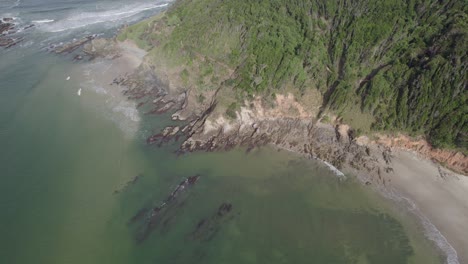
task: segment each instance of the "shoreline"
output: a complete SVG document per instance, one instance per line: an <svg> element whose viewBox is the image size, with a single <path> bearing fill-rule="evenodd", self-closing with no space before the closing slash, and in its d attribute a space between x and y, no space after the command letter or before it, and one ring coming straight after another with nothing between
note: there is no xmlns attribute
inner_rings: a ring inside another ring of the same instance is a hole
<svg viewBox="0 0 468 264"><path fill-rule="evenodd" d="M417 217L424 228L426 237L445 254L447 263L454 264L468 261L468 256L463 255L463 248L468 248L468 241L460 237L468 231L463 225L454 227L453 222L457 219L439 219L434 216L441 212L436 206L446 207L452 205L453 209L463 212L468 206L462 202L453 203L452 191L455 185L451 185L438 194L441 199L437 205L423 200L428 198L421 193L411 191L419 185L427 183L428 179L420 175L422 166L424 172L433 175L431 179L443 178L441 169L445 175L457 175L436 165L429 160L419 160L409 164L404 163L401 156L408 155L418 157L414 153L374 142L363 142L353 136L352 130L338 125L334 126L317 122L308 115L299 118L289 115L282 115L281 110L274 109L274 115L269 115L269 109L258 108L258 104L251 108L243 107L236 112L236 119L228 120L216 110L219 90L206 96L212 100L203 104L196 103L196 97L188 90L184 90L178 81L168 78L174 75L170 72L165 74L164 69L156 69L158 81L152 92L146 92L149 82L141 82L141 78L151 65L144 61L136 70L135 76L116 84L131 87L127 94L137 102L144 97L149 97L152 110L144 114L154 114L173 113L174 126L169 126L159 133L149 137L146 143L160 146L173 140L177 141L181 137L186 138L180 146L179 154L195 151L225 151L241 146L246 147L248 152L255 148L267 145L272 145L320 161L339 177L345 173L355 175L364 185L368 185L383 196L398 203L405 201L407 209ZM465 177L462 181L467 181L461 188L456 199L468 201L468 180L464 175L458 177ZM288 95L284 95L292 102L286 102L286 108L292 106L297 107L298 103ZM436 189L445 185L443 180L430 185ZM176 125L185 120L186 125ZM468 213L464 219L468 222ZM406 181L409 177L413 181Z"/></svg>
<svg viewBox="0 0 468 264"><path fill-rule="evenodd" d="M463 235L468 233L468 228L466 225L468 218L468 178L442 168L430 160L422 159L415 154L408 151L398 150L394 150L394 173L390 175L391 179L388 183L388 189L396 191L402 199L411 205L413 211L421 220L425 229L429 239L435 242L439 248L443 250L447 256L447 263L466 263L468 260L468 254L464 249L468 248L468 238ZM445 170L444 175L440 174L440 169ZM455 257L459 257L457 262Z"/></svg>
<svg viewBox="0 0 468 264"><path fill-rule="evenodd" d="M393 171L389 173L385 172L383 173L389 180L370 184L374 177L358 169L351 168L346 166L340 170L325 160L287 148L272 144L283 150L314 160L323 164L341 180L347 180L345 173L354 177L364 185L370 185L369 187L379 195L392 202L395 206L400 207L400 206L415 218L424 231L424 235L441 253L446 259L446 264L458 264L463 263L468 259L468 255L463 250L468 243L468 239L464 239L462 234L466 233L468 229L463 223L468 222L468 214L465 214L464 220L457 221L462 223L454 227L453 223L456 219L447 214L438 211L452 203L451 199L447 197L445 201L443 202L444 206L438 207L430 202L426 202L417 194L412 192L414 186L424 182L417 172L411 171L423 166L432 172L432 180L440 176L441 166L433 161L420 156L417 152L393 147L390 147L392 158L391 162ZM448 180L453 180L464 181L464 193L459 191L460 200L468 199L468 177L454 173L446 168L445 177L452 177ZM413 159L417 161L409 166L408 165L409 172L403 172L400 167L402 160L400 160L401 156L405 156L406 160ZM373 142L368 147L372 148L374 152L377 152L379 147L383 147L379 143ZM443 220L434 222L434 217L428 217L438 214L443 215ZM434 186L436 188L440 187L446 183L447 179L443 179ZM462 240L456 251L452 241ZM414 179L412 183L402 181L406 178ZM453 189L449 189L444 195L450 195ZM379 162L383 164L387 162L382 158ZM421 209L422 203L426 203L425 207ZM442 227L446 232L441 232Z"/></svg>
<svg viewBox="0 0 468 264"><path fill-rule="evenodd" d="M213 129L212 119L204 120L202 125L184 142L183 149L190 152L200 150L205 151L228 150L233 146L245 146L249 149L269 144L283 148L296 153L305 155L320 161L339 176L336 171L353 174L365 185L369 185L381 195L398 203L404 200L406 209L416 217L424 229L424 234L443 254L448 264L455 264L464 263L468 257L463 254L463 249L468 247L468 241L464 241L462 237L468 230L465 226L455 228L451 217L437 221L435 217L439 211L439 206L443 208L453 205L454 209L463 212L465 209L463 203L455 204L451 196L453 189L449 189L439 195L441 200L438 205L425 202L424 197L410 190L427 181L417 169L422 166L422 162L429 164L427 170L435 177L441 177L441 170L445 170L444 174L448 175L454 173L435 165L431 160L424 160L410 164L407 171L402 170L400 166L401 160L393 158L404 153L416 158L416 154L401 149L391 148L377 144L359 146L354 138L341 134L339 130L325 124L289 125L295 122L300 123L304 120L279 119L262 120L257 122L243 118L250 121L233 128L232 124L226 125ZM305 137L316 141L303 148L297 146L304 142L297 138L306 133L310 126L318 126L315 138ZM401 176L413 178L415 182L403 182ZM287 132L281 131L280 127L290 127ZM261 136L268 135L274 137L263 140ZM468 184L464 196L468 201ZM209 125L209 130L206 134L205 129L207 121ZM434 188L442 187L443 183L437 183ZM271 123L263 128L261 122ZM401 182L401 185L394 185L393 182ZM259 130L267 132L263 135ZM403 192L405 186L408 192ZM237 131L233 136L232 131ZM255 134L261 134L256 138ZM275 133L280 135L275 137ZM320 138L325 134L325 138ZM292 136L287 135L291 132Z"/></svg>

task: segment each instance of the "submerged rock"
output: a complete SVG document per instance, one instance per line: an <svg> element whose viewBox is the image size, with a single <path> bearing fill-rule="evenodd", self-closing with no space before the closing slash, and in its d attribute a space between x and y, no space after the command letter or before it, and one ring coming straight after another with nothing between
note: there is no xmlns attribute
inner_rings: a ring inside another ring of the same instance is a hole
<svg viewBox="0 0 468 264"><path fill-rule="evenodd" d="M222 225L233 219L234 216L227 217L232 213L232 208L233 208L232 204L227 202L223 202L218 208L216 212L208 218L203 218L196 223L194 230L187 236L193 240L208 241L214 238L215 234L221 229Z"/></svg>
<svg viewBox="0 0 468 264"><path fill-rule="evenodd" d="M20 36L12 36L17 32L16 25L13 18L3 18L0 22L0 47L8 48L12 47L16 45L24 40L24 37ZM30 26L23 28L23 30L31 27L34 25L30 25Z"/></svg>
<svg viewBox="0 0 468 264"><path fill-rule="evenodd" d="M143 174L139 174L135 176L122 187L119 189L114 191L114 194L117 194L122 192L129 188L131 186L136 184L143 176Z"/></svg>
<svg viewBox="0 0 468 264"><path fill-rule="evenodd" d="M90 35L80 39L74 40L65 44L56 46L51 46L51 49L55 54L71 53L97 37L97 35Z"/></svg>
<svg viewBox="0 0 468 264"><path fill-rule="evenodd" d="M141 209L129 220L129 224L136 224L137 222L141 222L135 238L137 243L141 243L145 241L153 230L162 224L163 228L167 229L170 222L176 217L178 210L186 204L184 200L179 201L179 196L189 188L193 186L198 182L200 175L194 175L186 178L181 182L177 186L170 194L160 205L149 208L145 207Z"/></svg>

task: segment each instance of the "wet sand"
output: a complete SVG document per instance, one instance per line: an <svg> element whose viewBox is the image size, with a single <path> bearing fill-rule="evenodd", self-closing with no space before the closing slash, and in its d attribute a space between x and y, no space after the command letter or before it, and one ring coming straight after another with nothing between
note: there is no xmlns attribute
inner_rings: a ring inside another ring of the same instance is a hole
<svg viewBox="0 0 468 264"><path fill-rule="evenodd" d="M457 254L459 263L468 263L468 177L451 172L443 168L429 160L421 159L414 153L394 149L392 163L393 173L386 174L387 181L386 185L387 190L403 198L402 202L407 202L411 210L420 217L426 230L429 239L434 240L439 247L448 255L447 263L456 263L455 254ZM437 234L438 229L442 235Z"/></svg>

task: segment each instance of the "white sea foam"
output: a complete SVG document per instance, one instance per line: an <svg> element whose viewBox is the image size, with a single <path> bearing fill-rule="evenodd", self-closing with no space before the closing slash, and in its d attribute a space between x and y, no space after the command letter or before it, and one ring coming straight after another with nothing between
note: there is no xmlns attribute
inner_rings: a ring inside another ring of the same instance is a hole
<svg viewBox="0 0 468 264"><path fill-rule="evenodd" d="M56 21L52 19L44 19L42 20L33 20L32 23L42 24L45 23L50 23Z"/></svg>
<svg viewBox="0 0 468 264"><path fill-rule="evenodd" d="M8 21L9 22L8 23L18 24L20 21L19 17L17 15L19 14L7 13L2 13L4 14L0 14L0 17L3 22L6 22L5 19L6 18L11 18L12 20L13 21Z"/></svg>
<svg viewBox="0 0 468 264"><path fill-rule="evenodd" d="M131 120L135 122L139 122L140 121L140 117L138 111L135 107L136 106L130 106L122 104L119 104L119 105L113 108L113 111L117 113L121 113Z"/></svg>
<svg viewBox="0 0 468 264"><path fill-rule="evenodd" d="M347 178L343 172L342 172L334 166L328 162L323 160L321 160L317 158L317 160L321 161L322 162L337 176L341 179L345 179Z"/></svg>
<svg viewBox="0 0 468 264"><path fill-rule="evenodd" d="M321 159L317 157L313 156L311 158L316 160L322 163L328 167L330 171L334 174L341 180L345 180L347 179L346 175L337 168L328 162ZM293 153L297 153L297 152L290 149L284 147L278 146L279 147L285 150Z"/></svg>
<svg viewBox="0 0 468 264"><path fill-rule="evenodd" d="M131 17L145 11L164 7L168 6L168 2L163 4L154 4L148 5L148 4L132 6L126 6L118 9L106 11L98 12L81 12L73 14L66 18L58 21L50 22L46 24L41 27L44 31L53 32L59 32L85 27L91 25L107 22L112 22Z"/></svg>
<svg viewBox="0 0 468 264"><path fill-rule="evenodd" d="M460 264L456 250L453 247L437 228L420 210L412 200L402 195L394 190L384 189L381 193L387 198L395 201L401 204L404 204L408 209L410 211L419 218L422 223L426 237L430 240L434 242L439 249L446 255L446 264Z"/></svg>
<svg viewBox="0 0 468 264"><path fill-rule="evenodd" d="M101 86L94 86L92 87L97 94L101 94L105 95L108 94L107 90Z"/></svg>

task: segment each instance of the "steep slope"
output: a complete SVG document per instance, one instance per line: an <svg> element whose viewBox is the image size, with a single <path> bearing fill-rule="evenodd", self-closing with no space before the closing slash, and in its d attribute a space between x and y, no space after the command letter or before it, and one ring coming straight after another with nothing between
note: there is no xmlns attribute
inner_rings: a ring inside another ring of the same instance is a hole
<svg viewBox="0 0 468 264"><path fill-rule="evenodd" d="M118 38L132 38L149 50L154 61L170 61L169 66L180 69L180 77L200 89L215 89L220 85L231 87L239 93L238 100L255 94L272 95L285 89L294 89L299 96L306 93L308 89L317 89L323 96L322 112L330 110L345 118L346 122L364 115L372 115L372 130L404 131L412 135L425 135L433 145L440 147L459 148L466 151L468 144L467 39L468 25L468 5L466 1L390 0L373 1L275 0L238 1L234 0L178 0L165 15L127 28Z"/></svg>

